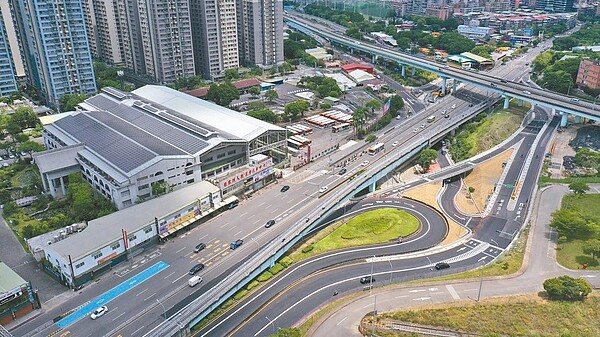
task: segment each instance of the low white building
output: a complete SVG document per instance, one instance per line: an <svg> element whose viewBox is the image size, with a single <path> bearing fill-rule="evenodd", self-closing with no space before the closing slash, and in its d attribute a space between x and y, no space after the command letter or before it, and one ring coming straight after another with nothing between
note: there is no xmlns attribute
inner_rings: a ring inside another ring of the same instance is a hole
<svg viewBox="0 0 600 337"><path fill-rule="evenodd" d="M459 25L457 28L457 32L462 35L470 39L483 39L490 35L494 33L494 29L489 27L483 27L463 25Z"/></svg>
<svg viewBox="0 0 600 337"><path fill-rule="evenodd" d="M202 181L168 194L102 217L88 222L87 226L80 232L76 231L70 235L55 242L51 241L47 242L41 247L35 247L36 251L43 250L45 258L44 267L61 282L73 287L79 286L91 280L97 275L126 260L138 250L155 243L160 239L167 236L228 204L237 199L222 200L219 188L206 181Z"/></svg>

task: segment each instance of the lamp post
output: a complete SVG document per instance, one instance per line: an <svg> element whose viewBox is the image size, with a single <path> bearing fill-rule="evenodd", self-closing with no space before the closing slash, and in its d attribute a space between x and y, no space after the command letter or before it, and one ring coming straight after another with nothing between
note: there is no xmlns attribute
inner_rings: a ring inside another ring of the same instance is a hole
<svg viewBox="0 0 600 337"><path fill-rule="evenodd" d="M373 255L373 258L371 264L370 281L372 281L368 284L370 284L370 287L369 292L371 293L373 286L373 275L374 263L375 255Z"/></svg>
<svg viewBox="0 0 600 337"><path fill-rule="evenodd" d="M275 333L275 326L273 321L271 320L266 316L264 317L269 321L272 326L273 332L274 335Z"/></svg>
<svg viewBox="0 0 600 337"><path fill-rule="evenodd" d="M163 315L165 320L167 319L166 314L166 310L164 306L160 301L161 300L157 299L155 300L159 303L157 304L160 304L163 309Z"/></svg>
<svg viewBox="0 0 600 337"><path fill-rule="evenodd" d="M483 270L484 262L482 259L481 264L480 277L480 281L478 293L477 302L480 302L481 295L482 291L483 279Z"/></svg>
<svg viewBox="0 0 600 337"><path fill-rule="evenodd" d="M119 77L120 83L120 88L123 92L124 88L124 81L123 79L124 75L124 71L122 70L117 70L117 76Z"/></svg>
<svg viewBox="0 0 600 337"><path fill-rule="evenodd" d="M392 283L393 267L391 261L392 260L388 260L388 261L390 265L390 284Z"/></svg>

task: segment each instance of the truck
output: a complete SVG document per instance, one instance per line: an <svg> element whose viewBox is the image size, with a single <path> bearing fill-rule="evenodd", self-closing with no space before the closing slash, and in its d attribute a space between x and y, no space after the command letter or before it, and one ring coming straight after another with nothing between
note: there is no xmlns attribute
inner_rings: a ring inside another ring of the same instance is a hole
<svg viewBox="0 0 600 337"><path fill-rule="evenodd" d="M198 276L194 276L188 280L188 285L191 287L193 287L202 282L202 277Z"/></svg>
<svg viewBox="0 0 600 337"><path fill-rule="evenodd" d="M431 123L435 121L435 115L432 115L427 118L427 123Z"/></svg>

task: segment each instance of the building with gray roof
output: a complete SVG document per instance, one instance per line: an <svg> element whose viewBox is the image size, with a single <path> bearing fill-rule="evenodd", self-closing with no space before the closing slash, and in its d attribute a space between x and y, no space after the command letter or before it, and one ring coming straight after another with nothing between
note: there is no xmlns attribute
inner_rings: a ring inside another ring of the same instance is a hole
<svg viewBox="0 0 600 337"><path fill-rule="evenodd" d="M214 179L248 163L251 156L261 153L272 157L275 164L286 160L286 133L284 129L206 101L201 100L167 87L149 85L128 93L109 87L103 88L101 93L90 98L78 105L77 110L60 116L44 127L44 141L48 151L36 154L34 158L39 167L45 191L50 192L55 198L65 195L66 176L77 168L91 185L121 209L153 196L159 191L174 190L205 179Z"/></svg>
<svg viewBox="0 0 600 337"><path fill-rule="evenodd" d="M40 307L39 300L32 288L30 283L22 278L8 266L0 261L0 324L5 325L22 316Z"/></svg>

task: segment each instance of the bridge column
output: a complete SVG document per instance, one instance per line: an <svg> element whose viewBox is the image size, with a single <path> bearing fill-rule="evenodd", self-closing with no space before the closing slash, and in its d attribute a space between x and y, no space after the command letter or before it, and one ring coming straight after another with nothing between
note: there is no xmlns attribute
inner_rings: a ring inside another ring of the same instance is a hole
<svg viewBox="0 0 600 337"><path fill-rule="evenodd" d="M560 126L562 127L566 127L567 125L568 114L564 112L560 111L561 119Z"/></svg>
<svg viewBox="0 0 600 337"><path fill-rule="evenodd" d="M416 72L416 69L413 65L412 70L412 77L414 77Z"/></svg>
<svg viewBox="0 0 600 337"><path fill-rule="evenodd" d="M575 123L579 124L582 123L582 118L579 116L575 116Z"/></svg>
<svg viewBox="0 0 600 337"><path fill-rule="evenodd" d="M373 180L372 184L369 185L369 193L373 193L376 189L376 182L377 181Z"/></svg>
<svg viewBox="0 0 600 337"><path fill-rule="evenodd" d="M457 82L459 82L455 79L453 82L452 92L453 96L456 92L457 88Z"/></svg>
<svg viewBox="0 0 600 337"><path fill-rule="evenodd" d="M401 67L401 76L404 77L405 77L405 73L406 67L407 66L403 65Z"/></svg>
<svg viewBox="0 0 600 337"><path fill-rule="evenodd" d="M506 96L505 95L503 109L508 109L509 107L510 97Z"/></svg>
<svg viewBox="0 0 600 337"><path fill-rule="evenodd" d="M443 77L442 80L443 80L442 85L442 91L445 97L447 85L447 78Z"/></svg>
<svg viewBox="0 0 600 337"><path fill-rule="evenodd" d="M350 53L353 54L354 54L353 48L350 48Z"/></svg>
<svg viewBox="0 0 600 337"><path fill-rule="evenodd" d="M372 63L375 64L376 63L377 57L378 56L374 55L372 57Z"/></svg>
<svg viewBox="0 0 600 337"><path fill-rule="evenodd" d="M519 107L522 107L524 103L525 102L521 99L518 99L518 103L517 101Z"/></svg>

